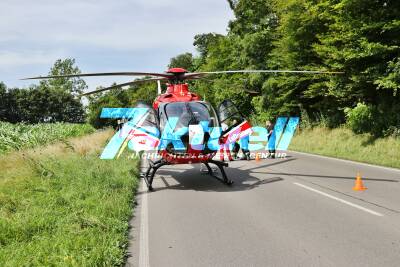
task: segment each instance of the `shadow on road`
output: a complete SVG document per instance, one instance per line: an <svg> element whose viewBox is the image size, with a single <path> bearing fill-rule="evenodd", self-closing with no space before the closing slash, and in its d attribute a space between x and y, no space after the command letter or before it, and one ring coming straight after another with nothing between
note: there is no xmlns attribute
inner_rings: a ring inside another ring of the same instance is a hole
<svg viewBox="0 0 400 267"><path fill-rule="evenodd" d="M226 172L229 178L234 181L233 185L229 186L222 183L207 173L203 173L199 170L206 168L200 164L192 165L186 165L186 169L176 169L171 166L159 169L154 179L154 191L169 190L185 190L204 191L225 192L229 192L249 190L268 184L284 180L282 177L273 175L267 171L262 173L266 175L266 177L261 179L251 174L260 172L253 172L254 169L267 168L274 165L286 163L296 159L294 158L287 159L277 159L276 162L271 163L264 161L259 165L255 165L254 161L238 161L234 162L235 165L239 164L241 166L233 166L226 168ZM251 167L247 169L241 169L241 167L247 166L251 163ZM221 177L221 174L216 170L215 174ZM173 181L173 184L167 181Z"/></svg>

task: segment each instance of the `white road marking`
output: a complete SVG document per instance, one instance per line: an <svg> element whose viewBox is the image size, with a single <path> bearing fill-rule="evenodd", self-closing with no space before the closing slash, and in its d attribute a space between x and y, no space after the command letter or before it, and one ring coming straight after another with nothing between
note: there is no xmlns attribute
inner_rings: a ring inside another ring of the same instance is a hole
<svg viewBox="0 0 400 267"><path fill-rule="evenodd" d="M383 214L376 212L372 210L368 209L356 204L350 202L339 198L323 192L310 187L296 182L293 183L296 185L302 187L306 189L317 193L327 197L335 200L353 207L364 211L371 214L378 216L383 216Z"/></svg>
<svg viewBox="0 0 400 267"><path fill-rule="evenodd" d="M148 227L148 201L147 188L146 184L144 180L142 180L142 186L141 190L142 194L141 198L141 202L140 225L140 232L139 255L139 267L149 267L149 251L148 234L149 236Z"/></svg>
<svg viewBox="0 0 400 267"><path fill-rule="evenodd" d="M289 152L291 152L308 156L316 157L326 159L334 160L343 162L355 165L359 165L364 166L381 169L390 171L399 172L400 172L400 169L396 168L389 167L376 165L371 164L367 163L354 161L345 159L337 158L315 154L303 152L287 150Z"/></svg>

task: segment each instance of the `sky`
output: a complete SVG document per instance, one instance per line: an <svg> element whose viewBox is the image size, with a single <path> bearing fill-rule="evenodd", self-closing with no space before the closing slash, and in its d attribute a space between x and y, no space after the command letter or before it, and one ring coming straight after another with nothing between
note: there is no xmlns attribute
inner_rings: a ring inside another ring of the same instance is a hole
<svg viewBox="0 0 400 267"><path fill-rule="evenodd" d="M9 87L26 87L35 82L18 80L22 78L47 74L54 62L60 58L75 58L77 66L84 72L135 71L165 71L171 57L184 52L196 52L193 46L193 38L196 34L212 32L225 34L229 20L234 17L226 0L83 0L0 0L0 79ZM85 79L91 90L99 86L106 86L116 82L129 81L129 77L98 77Z"/></svg>

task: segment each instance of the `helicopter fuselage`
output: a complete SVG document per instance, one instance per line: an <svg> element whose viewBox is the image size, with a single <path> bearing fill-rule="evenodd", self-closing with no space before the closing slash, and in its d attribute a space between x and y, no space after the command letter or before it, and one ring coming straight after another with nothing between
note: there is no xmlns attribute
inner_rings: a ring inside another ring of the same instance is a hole
<svg viewBox="0 0 400 267"><path fill-rule="evenodd" d="M181 132L179 143L183 146L177 149L172 143L165 147L159 150L159 153L164 160L172 164L184 164L199 163L207 161L211 159L215 156L217 149L211 150L205 145L201 145L201 148L192 146L190 141L195 133L193 131L201 127L200 131L206 130L202 133L204 137L203 142L206 143L209 141L210 135L207 131L208 129L220 126L218 118L212 106L206 102L202 101L199 95L189 91L188 84L182 83L168 84L166 93L159 95L154 102L153 106L158 116L160 132L163 133L166 128L171 127L171 121L178 120L173 126L173 130Z"/></svg>

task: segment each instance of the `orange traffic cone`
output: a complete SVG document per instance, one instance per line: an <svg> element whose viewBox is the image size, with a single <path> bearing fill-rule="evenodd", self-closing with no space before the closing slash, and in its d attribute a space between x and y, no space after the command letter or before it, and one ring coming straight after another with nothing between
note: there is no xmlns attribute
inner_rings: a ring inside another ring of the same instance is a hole
<svg viewBox="0 0 400 267"><path fill-rule="evenodd" d="M355 187L354 185L353 190L358 191L363 191L367 189L368 188L364 187L362 180L362 179L359 173L357 173L356 181L355 182Z"/></svg>
<svg viewBox="0 0 400 267"><path fill-rule="evenodd" d="M256 161L260 161L260 154L258 153L255 154L255 159Z"/></svg>

